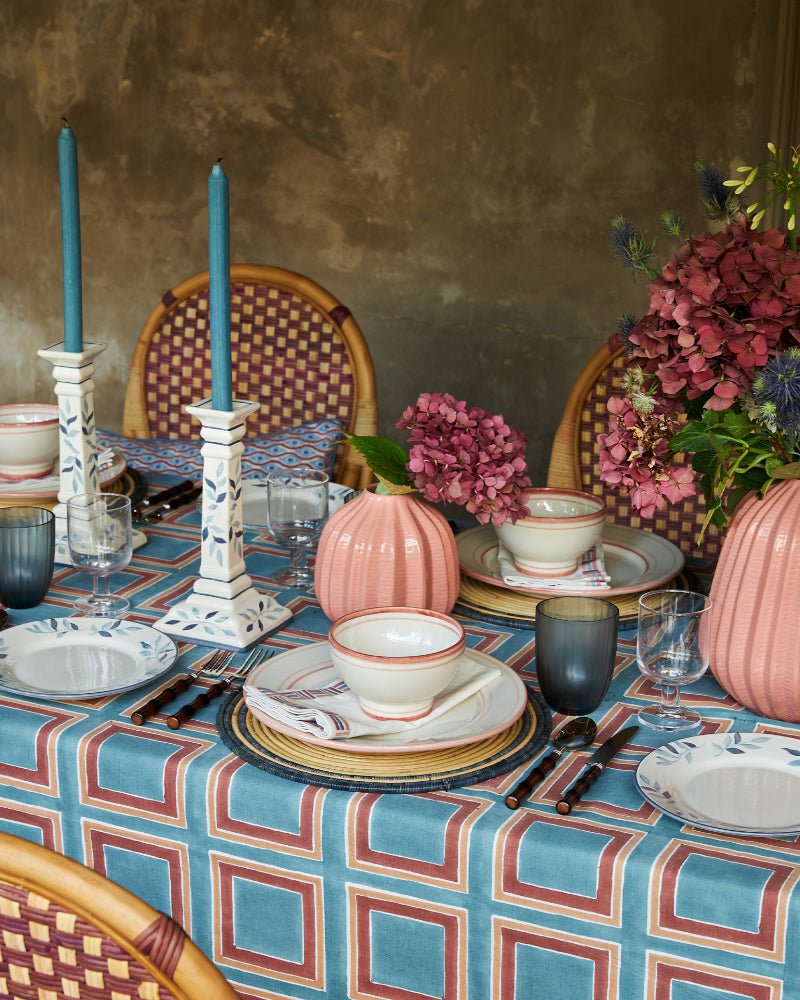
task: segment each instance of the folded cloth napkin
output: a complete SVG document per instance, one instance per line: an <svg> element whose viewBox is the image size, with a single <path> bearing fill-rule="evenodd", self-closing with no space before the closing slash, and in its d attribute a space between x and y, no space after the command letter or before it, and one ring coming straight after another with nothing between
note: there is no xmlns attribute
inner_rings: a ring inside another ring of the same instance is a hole
<svg viewBox="0 0 800 1000"><path fill-rule="evenodd" d="M555 578L541 578L522 574L515 566L512 555L502 543L498 543L498 560L503 581L510 587L540 590L544 589L595 590L610 589L610 577L605 570L602 544L598 542L596 546L584 553L575 572L566 576Z"/></svg>
<svg viewBox="0 0 800 1000"><path fill-rule="evenodd" d="M357 696L340 678L324 688L277 691L245 684L244 689L245 701L247 705L303 733L329 740L390 733L414 729L441 716L483 688L494 682L501 674L500 670L473 659L466 654L452 682L435 698L432 710L422 718L411 721L373 719L362 710Z"/></svg>

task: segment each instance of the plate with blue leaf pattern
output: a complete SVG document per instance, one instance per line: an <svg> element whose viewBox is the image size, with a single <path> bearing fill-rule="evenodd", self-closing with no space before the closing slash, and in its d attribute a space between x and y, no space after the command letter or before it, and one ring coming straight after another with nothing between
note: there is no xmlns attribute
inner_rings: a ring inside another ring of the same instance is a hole
<svg viewBox="0 0 800 1000"><path fill-rule="evenodd" d="M147 684L165 673L177 659L177 647L172 639L148 625L130 620L86 617L46 618L14 627L0 633L0 690L34 698L54 700L81 700L118 694Z"/></svg>
<svg viewBox="0 0 800 1000"><path fill-rule="evenodd" d="M636 774L637 787L645 799L665 814L704 830L749 836L800 836L800 739L775 734L738 732L702 735L672 742L655 749L640 762Z"/></svg>

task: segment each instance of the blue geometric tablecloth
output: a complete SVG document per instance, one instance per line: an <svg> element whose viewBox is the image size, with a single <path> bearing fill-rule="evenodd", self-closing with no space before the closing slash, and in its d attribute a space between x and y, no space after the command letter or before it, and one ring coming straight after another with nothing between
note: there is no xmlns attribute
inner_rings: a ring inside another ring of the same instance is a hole
<svg viewBox="0 0 800 1000"><path fill-rule="evenodd" d="M227 751L215 730L216 701L176 732L160 716L140 728L129 722L132 711L208 651L185 646L177 666L154 686L90 702L48 702L0 693L0 828L56 849L97 869L178 920L247 1000L283 998L501 1000L789 1000L800 997L800 839L764 839L704 833L661 814L642 799L632 778L638 761L657 741L640 731L569 817L558 816L554 803L580 770L586 754L572 753L515 813L502 800L526 770L525 766L478 786L417 795L354 793L304 786L255 769ZM191 508L148 530L149 542L111 584L131 599L133 617L152 622L189 590L199 567L199 513ZM321 639L330 624L311 595L275 590L270 577L286 557L264 534L246 532L247 569L259 588L291 607L295 617L263 644L279 651ZM634 660L634 636L620 642L616 673L606 700L595 713L600 740L628 723L659 692L640 676ZM741 709L707 676L686 690L683 699L703 713L705 733L733 731L797 732L798 727L762 720ZM535 683L534 634L463 619L470 646L498 657ZM66 615L90 581L68 567L58 567L46 607L10 613L11 625L51 615Z"/></svg>

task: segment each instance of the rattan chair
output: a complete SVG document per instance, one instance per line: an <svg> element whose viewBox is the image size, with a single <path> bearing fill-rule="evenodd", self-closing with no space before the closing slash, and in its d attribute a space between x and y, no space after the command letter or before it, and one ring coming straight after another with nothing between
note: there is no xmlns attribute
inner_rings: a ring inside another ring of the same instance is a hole
<svg viewBox="0 0 800 1000"><path fill-rule="evenodd" d="M261 410L247 420L246 434L263 434L315 420L339 418L352 434L376 434L377 411L374 367L368 345L349 309L318 284L295 272L267 266L236 264L231 266L231 336L233 397L261 402ZM197 435L196 423L185 411L185 406L211 394L208 292L208 271L195 275L164 294L143 327L135 349L125 398L123 434L139 438L189 438ZM337 456L334 480L358 489L373 479L361 455L352 447L343 443Z"/></svg>
<svg viewBox="0 0 800 1000"><path fill-rule="evenodd" d="M46 848L0 832L0 996L22 1000L57 1000L65 997L88 1000L237 1000L237 995L209 959L196 946L177 923L101 875Z"/></svg>
<svg viewBox="0 0 800 1000"><path fill-rule="evenodd" d="M668 539L680 549L691 565L702 566L715 562L721 545L720 533L713 525L706 531L702 544L698 547L696 539L705 517L705 505L701 494L658 512L651 520L639 517L625 495L613 491L599 480L597 434L607 429L608 415L606 404L609 397L621 393L620 380L629 362L621 338L616 333L592 357L577 380L569 396L553 442L547 478L547 486L575 489L601 496L607 504L607 516L610 521L652 531Z"/></svg>

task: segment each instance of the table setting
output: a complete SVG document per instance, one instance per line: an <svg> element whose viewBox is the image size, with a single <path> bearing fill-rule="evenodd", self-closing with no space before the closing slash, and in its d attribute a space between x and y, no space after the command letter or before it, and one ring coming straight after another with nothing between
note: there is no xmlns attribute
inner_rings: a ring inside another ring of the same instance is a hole
<svg viewBox="0 0 800 1000"><path fill-rule="evenodd" d="M681 550L653 532L610 521L601 495L533 485L528 473L525 437L498 415L446 393L422 392L396 424L410 435L407 448L385 438L340 433L365 458L376 482L356 491L303 461L247 478L245 424L259 404L232 398L230 358L228 187L219 161L208 177L212 395L186 408L198 425L194 465L147 471L135 493L115 489L128 459L98 442L93 413L95 363L105 346L82 342L76 143L67 124L60 136L66 339L39 354L55 366L58 456L43 457L41 471L3 472L25 504L0 505L0 721L0 825L81 859L150 899L188 928L244 998L356 995L486 997L506 975L528 994L555 970L591 970L593 997L639 996L639 971L656 953L668 966L767 990L740 994L761 998L800 988L800 969L784 945L799 916L794 896L800 829L800 715L764 715L735 699L716 673L716 603L687 572ZM399 933L414 934L419 959L409 964L393 945ZM462 506L463 519L450 523L439 504ZM719 884L738 901L732 910L717 904ZM604 438L606 477L616 443ZM462 987L438 988L461 970Z"/></svg>

